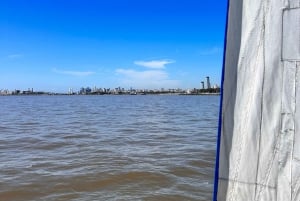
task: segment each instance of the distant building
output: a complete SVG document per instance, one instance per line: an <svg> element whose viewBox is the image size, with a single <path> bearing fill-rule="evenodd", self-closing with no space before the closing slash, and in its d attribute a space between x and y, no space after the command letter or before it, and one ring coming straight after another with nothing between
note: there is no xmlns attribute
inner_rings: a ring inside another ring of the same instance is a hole
<svg viewBox="0 0 300 201"><path fill-rule="evenodd" d="M205 81L201 81L202 89L205 89L204 82Z"/></svg>
<svg viewBox="0 0 300 201"><path fill-rule="evenodd" d="M211 87L210 80L209 76L206 77L207 81L207 89L210 89Z"/></svg>

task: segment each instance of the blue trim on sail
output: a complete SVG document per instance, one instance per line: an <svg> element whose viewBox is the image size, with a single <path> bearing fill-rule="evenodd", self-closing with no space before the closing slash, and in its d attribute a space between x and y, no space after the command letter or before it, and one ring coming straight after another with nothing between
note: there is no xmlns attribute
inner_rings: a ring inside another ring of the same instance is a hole
<svg viewBox="0 0 300 201"><path fill-rule="evenodd" d="M223 56L222 71L220 97L219 119L218 124L218 132L217 141L216 154L215 169L214 184L213 201L217 201L218 188L219 170L219 163L221 139L222 122L223 98L223 86L224 82L225 66L226 49L227 43L227 32L228 26L229 8L230 0L227 0L227 8L226 19L225 32L224 43Z"/></svg>

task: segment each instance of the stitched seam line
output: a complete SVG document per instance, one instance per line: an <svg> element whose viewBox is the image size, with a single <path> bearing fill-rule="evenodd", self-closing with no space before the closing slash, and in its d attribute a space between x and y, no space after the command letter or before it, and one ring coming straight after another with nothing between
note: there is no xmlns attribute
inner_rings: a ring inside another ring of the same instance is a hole
<svg viewBox="0 0 300 201"><path fill-rule="evenodd" d="M256 185L265 187L271 189L276 189L276 186L272 186L266 185L260 183L254 182L256 183L247 182L235 180L228 178L224 178L220 177L219 179L223 181L227 181L235 183L243 184L248 185Z"/></svg>

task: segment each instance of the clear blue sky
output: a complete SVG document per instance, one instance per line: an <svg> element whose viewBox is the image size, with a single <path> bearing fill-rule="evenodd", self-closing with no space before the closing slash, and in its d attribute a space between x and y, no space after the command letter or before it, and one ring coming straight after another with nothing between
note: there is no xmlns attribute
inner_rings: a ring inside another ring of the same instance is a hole
<svg viewBox="0 0 300 201"><path fill-rule="evenodd" d="M200 82L210 75L212 84L220 84L226 9L226 0L211 1L195 0L0 0L0 89L19 89L24 90L30 88L38 90L66 92L70 86L76 90L83 86L111 88L120 87L149 88L200 88Z"/></svg>

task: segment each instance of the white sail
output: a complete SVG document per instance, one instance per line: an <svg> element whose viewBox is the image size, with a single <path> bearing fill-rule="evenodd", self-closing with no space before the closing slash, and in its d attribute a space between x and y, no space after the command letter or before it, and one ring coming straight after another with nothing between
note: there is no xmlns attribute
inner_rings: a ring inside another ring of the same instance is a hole
<svg viewBox="0 0 300 201"><path fill-rule="evenodd" d="M218 160L219 164L217 178L216 200L221 201L225 200L230 201L289 201L300 200L300 84L300 0L230 0L229 3L225 61L224 66L223 96L221 116L220 149Z"/></svg>

